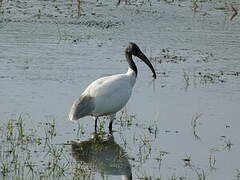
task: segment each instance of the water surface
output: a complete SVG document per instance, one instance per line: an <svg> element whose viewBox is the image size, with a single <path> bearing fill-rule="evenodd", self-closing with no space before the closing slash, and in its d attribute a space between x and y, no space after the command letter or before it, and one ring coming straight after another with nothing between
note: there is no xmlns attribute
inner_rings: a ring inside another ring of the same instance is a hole
<svg viewBox="0 0 240 180"><path fill-rule="evenodd" d="M208 179L237 179L239 175L239 140L238 136L240 91L239 67L240 28L238 15L231 21L232 12L228 8L231 4L238 8L240 3L233 1L228 4L221 2L216 3L206 2L199 3L199 8L194 12L191 7L192 3L187 1L183 2L167 3L162 1L143 2L135 1L128 5L122 4L116 8L114 1L107 1L95 3L83 2L84 15L79 17L75 2L69 1L33 1L26 1L4 1L0 9L9 9L1 15L0 34L1 63L0 70L0 97L1 101L0 110L1 121L6 122L12 117L16 117L22 113L30 114L24 121L27 129L53 118L55 119L57 136L53 139L52 144L64 144L71 141L88 141L94 129L94 121L89 116L80 120L84 134L80 136L76 131L79 123L68 121L68 113L72 103L77 98L90 82L102 76L118 73L126 72L127 66L123 52L129 41L136 42L151 60L155 67L158 75L157 79L153 82L151 78L151 72L144 64L136 59L139 70L139 75L131 98L125 110L127 114L121 119L121 113L118 114L118 118L113 127L115 131L113 145L120 149L126 154L124 161L128 162L127 167L131 166L131 172L133 179L144 178L175 178L195 179L200 177ZM94 179L102 179L106 176L110 179L121 178L121 176L106 171L95 164L89 164L85 162L85 167L94 167L90 177ZM80 163L72 155L70 146L66 146L66 151L72 163ZM72 178L74 174L68 173L67 177ZM43 134L40 129L39 134Z"/></svg>

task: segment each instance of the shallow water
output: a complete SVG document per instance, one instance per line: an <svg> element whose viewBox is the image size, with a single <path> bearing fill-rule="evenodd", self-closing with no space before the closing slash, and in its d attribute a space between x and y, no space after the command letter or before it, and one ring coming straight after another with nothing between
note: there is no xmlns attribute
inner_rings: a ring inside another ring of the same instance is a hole
<svg viewBox="0 0 240 180"><path fill-rule="evenodd" d="M73 102L81 93L90 82L102 76L117 73L125 72L127 68L123 51L129 41L136 42L152 61L159 77L152 83L150 70L138 60L139 75L131 98L127 105L127 111L129 115L134 115L128 127L119 121L120 115L114 125L114 143L123 149L131 166L133 179L146 177L167 179L175 177L189 179L195 179L204 174L207 179L237 179L239 175L239 145L238 131L239 123L240 81L239 74L240 70L239 59L240 36L239 15L230 21L233 12L226 8L220 11L215 8L226 7L224 2L215 3L205 2L199 3L200 8L194 13L191 8L192 3L187 1L171 3L159 2L142 2L136 1L129 5L120 4L117 8L114 3L107 1L95 3L83 2L84 16L77 17L77 9L72 1L56 1L35 1L31 4L23 1L4 1L1 9L6 9L0 18L0 62L0 97L1 101L0 110L1 121L5 121L22 113L29 113L31 118L25 118L26 127L38 126L39 122L44 122L53 117L56 121L57 135L53 143L62 144L74 140L86 141L90 138L94 128L94 122L90 116L79 121L85 132L83 136L76 135L77 123L68 121L68 112ZM91 178L97 179L110 178L120 178L120 176L111 176L109 172L99 169L98 165ZM193 119L199 115L194 129ZM239 3L232 1L233 6L239 7ZM215 164L209 157L215 158ZM66 153L71 154L70 149Z"/></svg>

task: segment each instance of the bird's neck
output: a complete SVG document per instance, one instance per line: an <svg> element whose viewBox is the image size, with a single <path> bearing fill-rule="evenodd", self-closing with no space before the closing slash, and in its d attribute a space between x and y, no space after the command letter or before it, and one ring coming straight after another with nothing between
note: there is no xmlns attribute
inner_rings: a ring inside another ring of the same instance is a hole
<svg viewBox="0 0 240 180"><path fill-rule="evenodd" d="M135 76L137 76L138 71L137 70L136 64L134 62L132 58L132 54L131 54L127 52L125 52L126 59L129 65L129 68L133 70L135 72Z"/></svg>
<svg viewBox="0 0 240 180"><path fill-rule="evenodd" d="M127 73L126 74L129 78L130 83L132 86L133 87L136 81L136 77L137 77L135 72L129 67Z"/></svg>

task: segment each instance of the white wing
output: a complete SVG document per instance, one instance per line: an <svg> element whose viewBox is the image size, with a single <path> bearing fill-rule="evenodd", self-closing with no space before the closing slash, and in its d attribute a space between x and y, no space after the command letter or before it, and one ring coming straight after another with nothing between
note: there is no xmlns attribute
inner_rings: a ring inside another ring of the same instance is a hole
<svg viewBox="0 0 240 180"><path fill-rule="evenodd" d="M132 85L130 81L130 77L126 74L119 74L117 75L109 76L101 78L97 80L90 84L86 90L84 91L83 95L87 95L94 98L94 101L95 107L92 113L92 115L97 116L109 114L114 113L118 111L125 106L131 95L132 91Z"/></svg>

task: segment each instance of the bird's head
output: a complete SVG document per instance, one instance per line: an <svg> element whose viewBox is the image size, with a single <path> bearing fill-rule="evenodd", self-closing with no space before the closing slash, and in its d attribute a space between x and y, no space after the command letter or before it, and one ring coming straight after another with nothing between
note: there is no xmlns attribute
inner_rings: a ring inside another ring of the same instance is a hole
<svg viewBox="0 0 240 180"><path fill-rule="evenodd" d="M130 54L128 55L133 55L141 59L144 63L148 65L151 70L153 74L154 79L156 79L156 74L154 69L151 63L147 57L145 55L135 43L132 42L131 41L125 51L125 53Z"/></svg>

